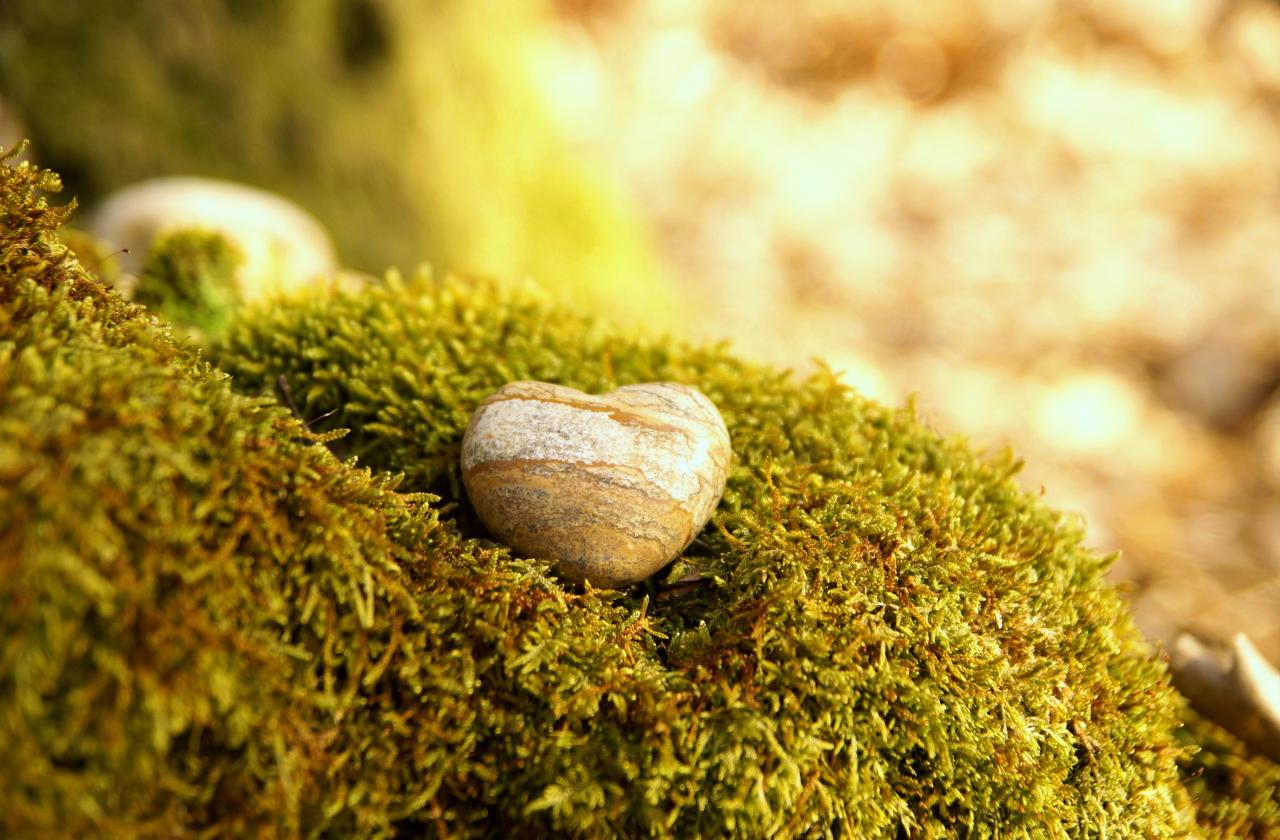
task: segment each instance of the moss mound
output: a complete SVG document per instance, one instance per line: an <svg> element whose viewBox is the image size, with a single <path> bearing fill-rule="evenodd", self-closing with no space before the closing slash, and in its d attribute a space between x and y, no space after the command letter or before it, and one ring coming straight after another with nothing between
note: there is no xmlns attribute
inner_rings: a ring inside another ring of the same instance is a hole
<svg viewBox="0 0 1280 840"><path fill-rule="evenodd" d="M515 743L536 744L550 732L572 732L574 762L605 750L619 759L612 774L568 765L516 797L529 811L574 828L674 829L677 834L846 832L849 836L953 836L957 826L1012 836L1084 836L1104 829L1131 836L1176 834L1182 825L1173 736L1176 698L1102 576L1108 561L1083 548L1078 527L1017 490L1012 460L976 458L961 442L944 440L908 414L870 405L824 374L804 381L743 364L722 351L614 336L557 307L483 285L417 280L360 295L321 298L245 316L223 350L222 362L243 387L272 388L284 377L303 416L355 430L341 446L375 469L404 473L406 486L438 493L458 505L451 514L465 534L475 533L458 488L457 447L471 409L489 392L513 378L545 379L596 392L632 382L669 379L697 385L721 407L730 428L736 461L720 511L682 563L708 579L696 587L629 593L618 603L645 613L653 657L643 661L666 677L665 693L644 699L644 726L602 719L595 705L584 718L563 715L555 694L534 699ZM629 801L622 824L599 822L615 803ZM647 753L635 748L658 732L666 749Z"/></svg>
<svg viewBox="0 0 1280 840"><path fill-rule="evenodd" d="M396 494L393 482L339 461L283 409L231 392L227 378L173 339L167 327L92 281L52 234L64 215L37 196L57 180L30 169L5 167L0 182L0 790L0 834L7 836L213 836L386 836L399 824L435 821L463 833L483 815L461 808L487 780L482 761L468 762L478 730L517 712L533 687L581 684L580 672L611 682L627 697L632 683L664 677L630 661L643 640L614 640L604 631L627 625L628 616L602 599L567 597L532 564L510 560L487 548L464 550L420 497ZM554 668L538 659L543 646L565 652Z"/></svg>
<svg viewBox="0 0 1280 840"><path fill-rule="evenodd" d="M223 837L307 825L323 804L313 792L334 727L374 665L390 666L387 639L365 626L372 611L414 613L395 564L437 527L414 501L390 492L390 483L340 464L282 411L232 393L224 376L175 342L159 322L94 283L52 235L61 214L36 198L35 188L56 185L31 169L6 167L1 185L0 270L0 834L7 836L172 836L179 827L202 826ZM324 780L342 787L341 774L327 773ZM358 647L368 664L351 659Z"/></svg>
<svg viewBox="0 0 1280 840"><path fill-rule="evenodd" d="M36 195L51 179L27 168L4 168L0 194L0 833L17 836L532 836L1168 837L1184 835L1194 823L1176 765L1192 751L1174 742L1179 702L1101 575L1107 562L1082 547L1078 527L1016 490L1011 459L983 459L926 429L912 415L867 403L824 374L802 381L736 361L728 353L612 334L528 293L426 278L244 314L219 352L234 381L179 343L159 321L94 283L52 235L62 216ZM531 376L595 390L661 377L698 384L721 406L734 438L735 465L721 510L672 577L695 571L703 581L677 586L664 579L625 593L577 592L480 537L457 488L456 449L468 412L493 386ZM1208 786L1214 830L1267 823L1256 789L1226 800ZM232 392L281 388L309 428L269 398ZM372 474L336 457L323 442L380 470Z"/></svg>

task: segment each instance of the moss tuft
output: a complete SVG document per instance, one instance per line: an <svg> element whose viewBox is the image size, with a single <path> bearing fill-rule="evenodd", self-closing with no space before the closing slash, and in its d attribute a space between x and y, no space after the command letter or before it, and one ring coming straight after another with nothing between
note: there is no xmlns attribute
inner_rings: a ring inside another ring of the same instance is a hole
<svg viewBox="0 0 1280 840"><path fill-rule="evenodd" d="M165 318L171 324L188 332L197 339L205 339L218 335L229 325L236 302L236 271L243 258L239 251L226 237L216 232L198 229L180 229L160 235L149 249L133 292L133 300Z"/></svg>
<svg viewBox="0 0 1280 840"><path fill-rule="evenodd" d="M20 219L17 232L6 223L0 274L0 834L7 836L169 836L199 826L218 836L293 834L351 791L337 771L324 798L309 791L340 756L326 753L335 723L360 696L354 688L378 663L351 660L354 648L388 666L387 641L358 619L373 610L410 620L415 608L397 574L407 544L427 546L438 527L420 500L393 494L390 483L341 464L282 410L232 393L224 376L174 340L158 321L93 281L52 235L61 213L33 195L55 183L25 168L5 168L0 189L6 220Z"/></svg>
<svg viewBox="0 0 1280 840"><path fill-rule="evenodd" d="M75 207L74 201L63 207L51 206L43 193L57 193L61 188L61 180L55 173L37 168L26 162L15 162L26 151L28 144L24 141L11 150L0 149L0 277L28 277L45 288L52 288L64 280L71 257L67 248L58 237L58 231Z"/></svg>

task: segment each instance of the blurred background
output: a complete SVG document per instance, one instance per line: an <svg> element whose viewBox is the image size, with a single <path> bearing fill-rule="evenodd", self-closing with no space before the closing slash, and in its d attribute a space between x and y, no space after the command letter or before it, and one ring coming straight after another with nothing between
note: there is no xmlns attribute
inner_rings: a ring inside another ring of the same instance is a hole
<svg viewBox="0 0 1280 840"><path fill-rule="evenodd" d="M1280 4L1272 0L926 0L920 3L732 0L440 0L201 0L103 0L80 10L34 0L0 0L0 139L32 136L36 159L59 170L87 207L114 189L152 176L190 174L232 179L278 192L315 214L331 233L343 263L371 271L428 260L439 269L534 277L586 307L695 338L730 338L740 354L804 369L820 358L859 391L896 406L910 399L937 429L966 434L981 448L1011 446L1026 459L1025 488L1086 517L1093 546L1123 552L1112 576L1128 588L1141 627L1166 642L1183 627L1214 639L1245 631L1273 661L1280 660Z"/></svg>

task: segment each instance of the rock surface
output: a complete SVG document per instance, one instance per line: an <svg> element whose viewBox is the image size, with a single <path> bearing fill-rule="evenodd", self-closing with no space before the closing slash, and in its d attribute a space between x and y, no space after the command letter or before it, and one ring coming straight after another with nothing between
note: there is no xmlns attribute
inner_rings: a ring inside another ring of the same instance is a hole
<svg viewBox="0 0 1280 840"><path fill-rule="evenodd" d="M658 571L687 547L709 519L724 490L730 455L729 433L715 405L695 388L668 382L626 386L598 397L550 383L524 381L507 384L484 401L475 413L463 441L462 470L467 492L482 522L496 538L525 554L555 561L564 577L598 587L616 588L638 582Z"/></svg>

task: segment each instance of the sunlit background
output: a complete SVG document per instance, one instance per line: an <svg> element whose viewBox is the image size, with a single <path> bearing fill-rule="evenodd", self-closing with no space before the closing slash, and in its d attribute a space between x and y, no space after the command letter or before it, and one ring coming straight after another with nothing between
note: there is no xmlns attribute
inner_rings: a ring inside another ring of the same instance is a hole
<svg viewBox="0 0 1280 840"><path fill-rule="evenodd" d="M285 126L259 136L245 101L275 102L257 64L222 61L223 28L240 26L242 4L205 2L196 22L169 17L155 25L186 33L159 70L112 76L129 44L124 28L106 34L73 17L35 11L0 35L0 117L6 142L23 132L88 202L128 181L162 173L230 176L285 193L328 223L344 257L366 269L419 254L445 267L536 277L586 305L704 338L729 337L744 355L803 368L821 358L860 391L896 406L909 400L940 430L965 434L984 448L1011 446L1025 458L1024 486L1087 518L1092 544L1123 553L1113 577L1128 582L1140 625L1162 640L1184 627L1217 639L1243 630L1275 661L1280 658L1280 6L1272 0L1154 0L873 3L721 0L563 0L546 9L530 3L439 4L450 11L413 13L399 0L331 0L340 32L365 26L361 41L336 40L341 62L282 87L278 102L308 102ZM44 47L40 38L77 31L60 86L18 64ZM138 100L203 108L181 131L164 131ZM182 145L207 119L210 133L230 124L250 151L225 143L193 152ZM315 62L296 14L277 26ZM331 101L351 101L359 117L327 110ZM85 91L103 73L116 87ZM280 152L280 136L304 151ZM263 65L294 66L272 54Z"/></svg>

